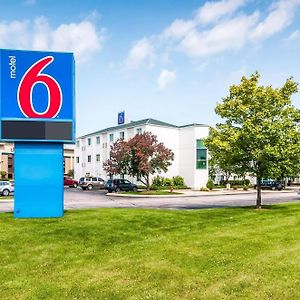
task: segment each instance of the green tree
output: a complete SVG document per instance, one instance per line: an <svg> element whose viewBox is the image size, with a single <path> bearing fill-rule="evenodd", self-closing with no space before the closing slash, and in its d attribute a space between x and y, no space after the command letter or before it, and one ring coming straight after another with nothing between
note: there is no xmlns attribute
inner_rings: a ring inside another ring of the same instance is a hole
<svg viewBox="0 0 300 300"><path fill-rule="evenodd" d="M68 172L68 176L72 177L73 179L74 177L74 169L70 169Z"/></svg>
<svg viewBox="0 0 300 300"><path fill-rule="evenodd" d="M218 115L223 119L223 123L217 124L215 129L212 129L211 133L206 143L212 157L217 161L222 161L224 156L224 148L226 156L230 154L228 162L233 168L233 171L238 174L248 174L256 177L257 181L257 196L256 205L258 209L262 206L261 193L261 180L264 178L280 178L290 176L297 174L300 166L300 135L299 130L300 126L300 112L292 105L291 96L298 91L298 84L291 78L287 79L284 85L280 88L274 88L271 86L261 86L258 84L260 75L256 72L247 78L243 76L239 85L232 85L229 90L229 96L225 97L221 103L217 105L215 110Z"/></svg>

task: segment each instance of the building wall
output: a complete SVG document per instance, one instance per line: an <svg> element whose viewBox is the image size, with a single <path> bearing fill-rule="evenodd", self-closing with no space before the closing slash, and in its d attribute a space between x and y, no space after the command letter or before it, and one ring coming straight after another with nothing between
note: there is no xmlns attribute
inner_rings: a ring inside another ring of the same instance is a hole
<svg viewBox="0 0 300 300"><path fill-rule="evenodd" d="M89 175L100 177L106 180L109 178L103 169L103 164L109 157L110 147L116 140L120 138L120 133L124 131L124 139L128 140L138 133L138 127L144 132L148 131L157 136L159 142L163 142L165 146L173 151L174 155L174 160L166 173L158 174L164 177L182 176L185 180L186 184L191 187L197 189L206 185L208 178L208 169L196 169L196 140L204 138L208 136L208 126L193 125L185 127L171 127L146 124L131 128L129 123L127 128L120 129L116 128L103 133L93 134L78 138L76 142L75 153L75 179ZM100 162L96 161L96 154L100 154ZM100 136L100 144L96 143L97 136ZM114 137L113 141L109 141L112 133ZM87 145L89 137L91 140L91 145ZM136 182L134 178L126 177L130 180ZM89 155L91 158L91 162L87 161Z"/></svg>
<svg viewBox="0 0 300 300"><path fill-rule="evenodd" d="M0 144L0 171L4 171L7 173L6 177L10 179L14 179L14 143L10 143L2 142ZM64 146L64 173L66 174L70 171L68 170L74 169L74 146L69 144Z"/></svg>

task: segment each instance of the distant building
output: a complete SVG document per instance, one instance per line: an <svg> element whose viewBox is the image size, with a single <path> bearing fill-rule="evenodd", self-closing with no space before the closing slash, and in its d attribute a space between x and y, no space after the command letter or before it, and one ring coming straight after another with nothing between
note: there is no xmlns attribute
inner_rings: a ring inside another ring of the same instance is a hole
<svg viewBox="0 0 300 300"><path fill-rule="evenodd" d="M6 173L6 178L10 179L14 179L14 143L0 142L0 171L5 171ZM64 145L64 174L68 174L70 170L74 169L74 145L71 145L67 144L69 145Z"/></svg>
<svg viewBox="0 0 300 300"><path fill-rule="evenodd" d="M75 179L86 176L94 176L109 179L103 168L103 164L109 157L110 147L116 140L121 139L128 140L136 135L145 132L150 132L157 136L159 142L163 142L165 146L173 151L174 155L174 160L167 173L158 174L165 177L171 177L179 175L184 177L186 184L192 188L197 189L206 185L208 178L207 150L204 145L203 139L207 137L209 132L209 126L201 124L190 124L182 126L178 126L150 118L137 121L134 121L117 126L103 129L77 138L75 149ZM135 179L127 177L131 180Z"/></svg>

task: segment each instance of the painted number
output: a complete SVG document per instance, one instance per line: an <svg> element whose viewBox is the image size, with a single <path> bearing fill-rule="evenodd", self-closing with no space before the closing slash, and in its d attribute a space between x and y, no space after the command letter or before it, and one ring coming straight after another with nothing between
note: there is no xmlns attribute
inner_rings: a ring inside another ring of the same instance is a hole
<svg viewBox="0 0 300 300"><path fill-rule="evenodd" d="M27 70L20 82L18 90L18 104L22 112L26 117L31 118L55 118L59 112L61 108L62 104L62 94L60 86L56 80L49 75L43 74L40 73L55 59L51 56L48 56L38 61ZM32 92L34 87L37 83L41 83L45 85L47 89L48 93L48 104L46 110L43 112L37 112L34 108L32 96Z"/></svg>

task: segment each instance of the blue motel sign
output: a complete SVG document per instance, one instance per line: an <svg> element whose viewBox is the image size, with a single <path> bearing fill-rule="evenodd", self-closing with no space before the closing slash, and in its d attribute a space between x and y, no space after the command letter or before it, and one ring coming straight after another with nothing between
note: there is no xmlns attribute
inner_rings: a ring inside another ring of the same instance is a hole
<svg viewBox="0 0 300 300"><path fill-rule="evenodd" d="M74 143L75 137L74 74L74 58L72 53L30 51L10 50L0 50L0 140L15 142L15 201L14 214L16 218L29 217L58 217L63 216L63 143Z"/></svg>

